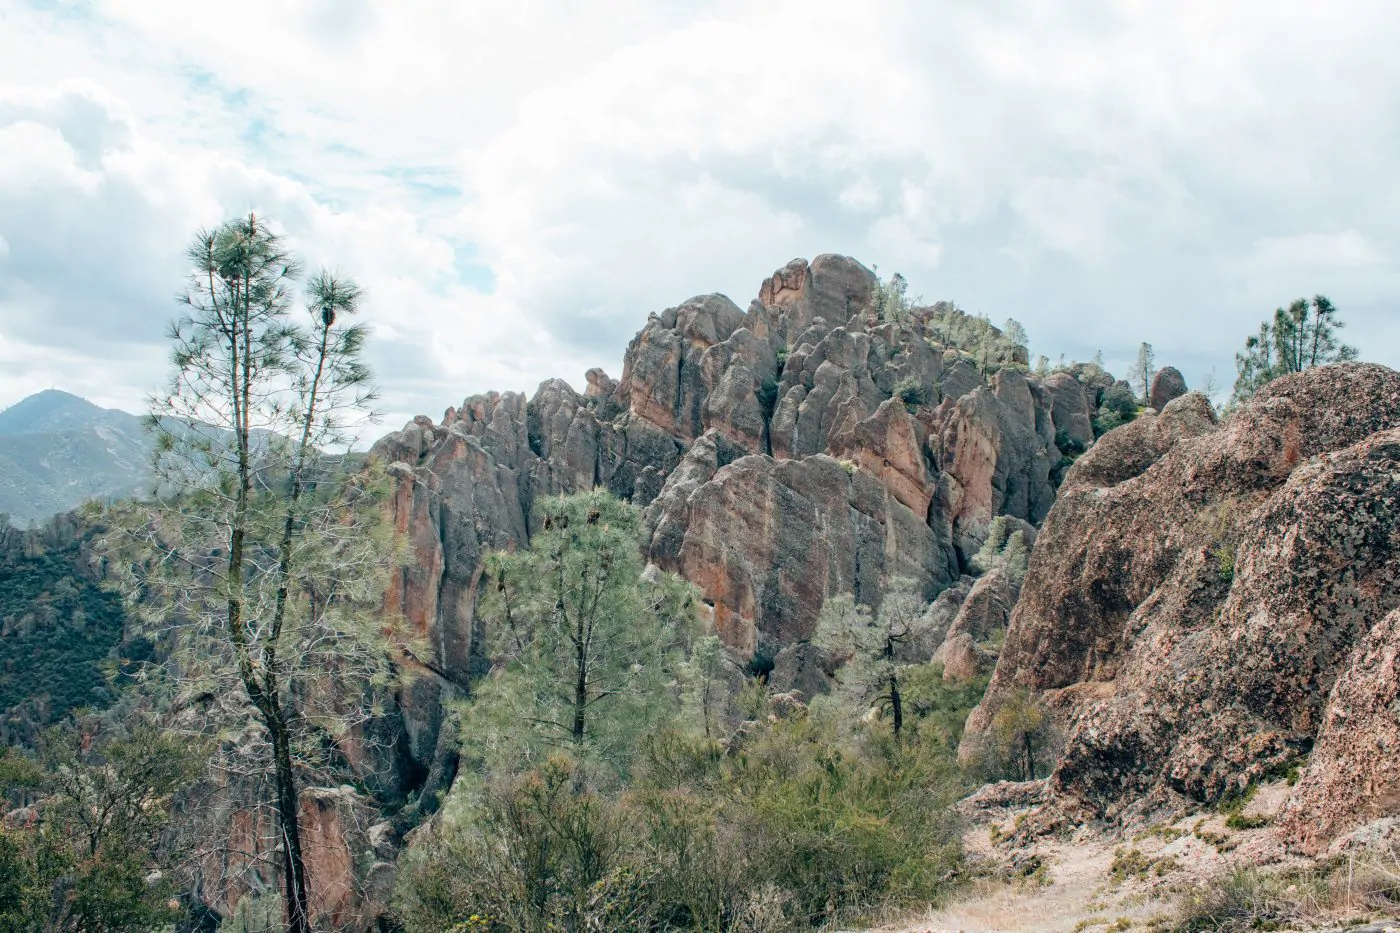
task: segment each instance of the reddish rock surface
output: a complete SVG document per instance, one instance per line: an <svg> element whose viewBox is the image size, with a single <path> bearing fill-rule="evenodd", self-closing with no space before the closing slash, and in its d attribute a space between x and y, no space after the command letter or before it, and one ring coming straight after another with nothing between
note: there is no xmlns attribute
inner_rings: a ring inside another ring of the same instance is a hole
<svg viewBox="0 0 1400 933"><path fill-rule="evenodd" d="M1188 387L1182 374L1174 367L1167 366L1157 371L1152 381L1148 396L1148 405L1159 411L1170 401L1187 393Z"/></svg>
<svg viewBox="0 0 1400 933"><path fill-rule="evenodd" d="M1400 595L1400 374L1373 364L1339 364L1281 378L1218 426L1199 395L1187 395L1105 437L1070 469L1032 554L1030 569L986 698L967 724L970 738L987 731L987 711L1012 691L1027 688L1041 695L1068 731L1065 748L1050 782L1055 792L1105 814L1181 799L1210 803L1294 762L1316 744L1283 826L1294 838L1314 847L1370 814L1394 809L1394 773L1388 762L1358 768L1359 756L1389 748L1395 739L1390 709L1395 687L1385 665L1395 649L1393 613Z"/></svg>
<svg viewBox="0 0 1400 933"><path fill-rule="evenodd" d="M627 350L619 381L592 369L583 396L559 380L545 381L530 400L514 393L478 395L449 410L441 426L421 417L374 448L399 477L393 517L414 556L392 585L386 603L409 620L434 649L422 662L450 681L463 684L476 668L475 577L484 551L528 542L533 498L601 485L647 509L648 558L663 569L679 572L703 588L724 638L740 654L764 642L776 650L807 637L824 599L848 590L874 605L892 574L911 575L930 598L955 579L1000 513L1038 524L1054 499L1055 393L1012 368L1003 369L987 383L973 366L937 341L926 310L898 322L871 319L872 273L848 257L826 255L790 263L765 281L746 313L720 294L701 296L651 316ZM1062 396L1077 399L1075 430L1088 430L1086 395L1074 377L1060 373L1056 383Z"/></svg>

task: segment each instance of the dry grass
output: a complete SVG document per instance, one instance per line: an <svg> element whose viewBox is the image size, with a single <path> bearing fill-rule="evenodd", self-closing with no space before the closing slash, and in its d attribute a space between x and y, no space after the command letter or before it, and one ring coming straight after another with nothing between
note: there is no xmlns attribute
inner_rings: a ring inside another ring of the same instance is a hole
<svg viewBox="0 0 1400 933"><path fill-rule="evenodd" d="M1276 871L1243 868L1224 873L1182 894L1179 919L1174 929L1180 933L1242 933L1246 931L1291 929L1343 925L1375 918L1400 916L1400 852L1389 850L1332 859L1308 868Z"/></svg>

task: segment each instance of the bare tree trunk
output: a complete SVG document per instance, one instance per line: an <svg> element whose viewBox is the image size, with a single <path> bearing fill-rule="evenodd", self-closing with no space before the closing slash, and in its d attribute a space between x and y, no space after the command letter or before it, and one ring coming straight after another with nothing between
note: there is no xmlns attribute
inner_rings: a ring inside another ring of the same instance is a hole
<svg viewBox="0 0 1400 933"><path fill-rule="evenodd" d="M278 814L283 846L283 867L288 933L310 933L311 928L304 856L301 845L299 821L299 795L291 759L289 731L282 710L275 698L271 698L266 724L272 737L275 785Z"/></svg>
<svg viewBox="0 0 1400 933"><path fill-rule="evenodd" d="M574 694L572 734L574 742L581 744L586 736L587 680L587 662L585 646L582 637L578 637L575 647L576 675Z"/></svg>
<svg viewBox="0 0 1400 933"><path fill-rule="evenodd" d="M890 696L893 720L893 731L896 738L900 735L903 725L903 719L902 698L896 676L892 675L890 679Z"/></svg>

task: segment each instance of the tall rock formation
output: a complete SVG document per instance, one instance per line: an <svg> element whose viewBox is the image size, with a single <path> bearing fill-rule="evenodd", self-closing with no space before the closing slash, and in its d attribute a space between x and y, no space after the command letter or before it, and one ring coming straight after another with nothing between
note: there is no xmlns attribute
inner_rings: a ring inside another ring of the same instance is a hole
<svg viewBox="0 0 1400 933"><path fill-rule="evenodd" d="M530 400L516 393L478 395L447 411L439 424L421 416L373 448L399 478L393 518L414 553L387 597L433 648L422 665L443 683L464 686L483 662L474 607L481 557L491 548L524 546L532 530L536 497L602 486L644 508L649 560L698 584L713 609L717 630L739 655L805 641L825 598L846 591L873 605L892 576L911 576L930 599L958 578L999 513L1038 524L1054 500L1053 468L1062 461L1055 434L1061 428L1083 447L1092 443L1090 393L1069 373L1042 384L1012 364L987 377L944 333L977 322L945 304L881 320L874 309L875 276L851 258L823 254L810 262L795 259L763 282L746 312L722 295L702 295L651 316L626 350L620 380L592 370L583 396L559 380L544 382ZM995 359L1024 362L1023 347Z"/></svg>
<svg viewBox="0 0 1400 933"><path fill-rule="evenodd" d="M1180 803L1216 801L1311 755L1279 825L1284 839L1315 850L1367 817L1397 810L1400 782L1395 766L1396 610L1400 605L1400 374L1380 366L1348 362L1277 379L1221 424L1201 395L1187 394L1106 436L1070 469L1042 529L988 694L968 723L969 743L986 734L997 705L1018 690L1033 690L1056 713L1068 736L1051 779L1052 791L1109 816Z"/></svg>

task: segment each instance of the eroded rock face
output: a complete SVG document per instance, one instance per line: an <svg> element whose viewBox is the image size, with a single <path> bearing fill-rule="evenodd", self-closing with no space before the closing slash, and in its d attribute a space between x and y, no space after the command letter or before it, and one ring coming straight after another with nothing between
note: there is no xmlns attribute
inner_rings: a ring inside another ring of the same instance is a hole
<svg viewBox="0 0 1400 933"><path fill-rule="evenodd" d="M940 539L925 517L912 511L871 473L846 467L825 454L787 462L750 454L721 469L682 501L667 502L672 510L656 513L651 558L697 584L714 607L717 632L742 655L751 654L762 640L780 647L810 638L817 615L829 594L851 592L862 601L875 602L889 577L904 576L925 582L930 597L954 576L950 540Z"/></svg>
<svg viewBox="0 0 1400 933"><path fill-rule="evenodd" d="M1086 449L1093 444L1092 412L1088 396L1079 382L1066 372L1056 372L1047 377L1044 384L1050 395L1053 424L1057 433L1061 433L1082 449Z"/></svg>
<svg viewBox="0 0 1400 933"><path fill-rule="evenodd" d="M1290 803L1288 831L1313 846L1386 801L1393 778L1383 766L1350 770L1355 753L1388 747L1394 736L1381 711L1394 691L1384 667L1394 648L1392 611L1400 604L1400 374L1373 364L1339 364L1279 379L1218 426L1200 396L1187 395L1105 437L1071 468L1042 530L986 700L968 723L970 736L986 732L988 710L1014 689L1037 691L1067 727L1067 744L1051 779L1051 788L1096 811L1112 813L1149 801L1215 801L1290 763L1316 743L1317 751Z"/></svg>
<svg viewBox="0 0 1400 933"><path fill-rule="evenodd" d="M1393 817L1400 812L1400 610L1390 612L1359 640L1330 696L1310 763L1278 819L1285 838L1310 851L1319 851L1333 837L1369 820Z"/></svg>
<svg viewBox="0 0 1400 933"><path fill-rule="evenodd" d="M892 575L911 576L930 598L957 578L999 513L1038 524L1054 499L1057 425L1069 425L1079 442L1092 443L1086 391L1073 375L1059 373L1052 388L1008 367L986 380L966 358L936 340L930 309L917 309L901 321L876 321L870 306L874 275L850 257L826 255L790 263L765 281L746 312L721 295L703 295L651 316L626 351L621 380L594 369L582 396L558 379L545 382L529 401L517 393L477 395L448 410L441 425L421 417L375 447L399 478L393 518L415 556L391 588L387 602L435 647L430 666L458 687L480 667L481 634L474 619L476 575L485 551L528 544L533 498L601 486L646 508L648 560L701 586L727 643L740 656L763 643L776 651L808 637L824 599L845 591L875 605Z"/></svg>
<svg viewBox="0 0 1400 933"><path fill-rule="evenodd" d="M944 664L944 679L948 681L969 681L988 673L997 656L985 645L989 640L1005 632L1020 591L1019 584L1003 569L997 567L978 579L969 588L932 660Z"/></svg>

